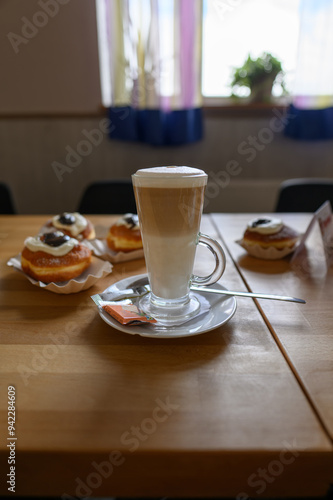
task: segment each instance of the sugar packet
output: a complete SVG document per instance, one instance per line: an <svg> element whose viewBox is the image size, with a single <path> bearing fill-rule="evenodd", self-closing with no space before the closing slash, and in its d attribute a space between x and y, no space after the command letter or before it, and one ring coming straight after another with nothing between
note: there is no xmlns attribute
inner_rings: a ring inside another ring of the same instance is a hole
<svg viewBox="0 0 333 500"><path fill-rule="evenodd" d="M91 297L92 299L99 308L103 310L110 315L120 323L128 326L141 324L146 323L156 323L156 320L153 318L144 314L138 306L134 303L135 299L127 299L125 298L121 300L105 300L104 297L108 294L97 294Z"/></svg>
<svg viewBox="0 0 333 500"><path fill-rule="evenodd" d="M101 306L105 312L109 314L120 323L124 325L135 325L143 323L156 323L156 320L150 316L146 316L138 307L129 300L121 302L105 304Z"/></svg>

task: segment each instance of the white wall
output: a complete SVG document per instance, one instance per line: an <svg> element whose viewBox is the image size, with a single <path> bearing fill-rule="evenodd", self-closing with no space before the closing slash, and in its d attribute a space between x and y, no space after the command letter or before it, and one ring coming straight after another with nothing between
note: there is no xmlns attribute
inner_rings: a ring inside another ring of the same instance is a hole
<svg viewBox="0 0 333 500"><path fill-rule="evenodd" d="M99 145L91 147L91 152L77 161L78 165L57 178L52 165L55 161L66 165L67 148L80 149L80 142L87 139L84 134L100 127L104 116L95 114L100 107L97 43L94 0L62 0L65 5L59 5L58 13L25 44L19 44L17 55L7 37L9 32L22 33L23 15L31 20L41 8L36 0L3 0L0 4L0 30L3 41L0 48L2 65L0 81L0 181L6 181L12 189L17 210L21 213L55 213L76 208L83 190L88 183L94 180L109 178L127 178L139 167L160 164L185 164L201 167L210 174L206 211L227 211L231 212L252 211L266 212L274 209L278 186L283 179L294 177L333 177L333 141L311 143L294 141L275 131L279 122L273 111L266 116L245 118L208 114L205 121L205 137L201 142L181 147L153 147L141 144L111 141L104 135ZM238 162L233 175L227 176L230 161ZM259 138L250 152L249 148L253 138Z"/></svg>

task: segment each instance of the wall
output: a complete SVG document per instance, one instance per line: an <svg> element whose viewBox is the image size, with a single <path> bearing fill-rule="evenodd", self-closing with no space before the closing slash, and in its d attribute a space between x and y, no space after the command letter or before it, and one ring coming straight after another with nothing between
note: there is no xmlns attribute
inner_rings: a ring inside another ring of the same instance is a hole
<svg viewBox="0 0 333 500"><path fill-rule="evenodd" d="M41 113L70 113L95 112L99 110L100 98L100 91L98 71L97 38L95 15L95 2L91 0L2 0L0 4L0 30L2 42L0 46L1 74L0 83L0 113L6 114Z"/></svg>
<svg viewBox="0 0 333 500"><path fill-rule="evenodd" d="M279 134L275 134L273 140L267 145L257 142L264 150L243 154L238 152L239 145L250 140L264 129L269 128L270 117L254 119L222 118L207 118L204 140L196 144L175 148L156 148L141 144L110 141L105 135L98 146L91 146L90 155L68 159L77 164L71 171L56 175L51 163L55 161L66 166L67 146L82 153L80 142L88 139L84 134L100 128L102 117L89 118L56 118L4 119L0 121L1 176L12 188L18 211L22 213L57 213L64 210L73 210L77 207L82 191L89 182L97 179L129 177L137 168L159 164L183 164L201 167L211 176L207 193L208 203L205 211L268 211L273 209L279 183L285 178L307 176L332 176L333 152L332 142L309 143L297 142L285 138ZM232 160L238 161L237 174L227 177L227 164ZM243 144L241 151L249 151ZM221 186L215 181L219 177Z"/></svg>
<svg viewBox="0 0 333 500"><path fill-rule="evenodd" d="M185 164L201 167L209 173L210 181L207 193L206 211L226 211L230 212L253 211L266 212L274 209L278 186L283 179L294 177L333 177L333 141L311 143L292 141L278 132L280 122L273 110L266 116L232 117L208 112L205 122L205 137L201 142L183 147L163 148L133 143L110 141L103 132L99 134L99 144L90 147L90 151L82 149L82 143L93 130L102 128L103 116L96 113L100 108L100 94L98 76L98 59L93 0L63 0L56 15L27 42L19 45L17 55L8 39L1 45L0 54L3 64L0 82L0 124L1 180L7 182L12 189L17 210L21 213L55 213L76 208L82 192L88 183L96 179L115 178L127 178L139 167L161 164ZM34 0L5 0L0 3L0 28L4 40L9 32L22 33L23 16L30 20L42 7ZM81 152L81 157L76 157L77 166L65 164L69 148ZM57 176L52 165L55 161L66 166L67 171Z"/></svg>

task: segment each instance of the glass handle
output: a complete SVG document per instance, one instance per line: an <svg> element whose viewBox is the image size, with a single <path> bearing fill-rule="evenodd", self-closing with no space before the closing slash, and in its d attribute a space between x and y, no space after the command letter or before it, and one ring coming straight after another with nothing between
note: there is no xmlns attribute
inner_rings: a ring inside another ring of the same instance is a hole
<svg viewBox="0 0 333 500"><path fill-rule="evenodd" d="M226 264L226 260L224 252L221 246L217 241L206 235L199 232L198 236L198 240L197 244L205 247L209 249L213 255L215 259L215 268L211 274L207 276L202 277L193 275L191 280L191 284L205 285L209 285L215 283L220 279L224 272Z"/></svg>

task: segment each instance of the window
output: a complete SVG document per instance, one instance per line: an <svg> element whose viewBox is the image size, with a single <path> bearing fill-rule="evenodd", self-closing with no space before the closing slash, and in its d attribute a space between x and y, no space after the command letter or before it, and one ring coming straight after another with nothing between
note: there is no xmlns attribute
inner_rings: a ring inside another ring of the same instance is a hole
<svg viewBox="0 0 333 500"><path fill-rule="evenodd" d="M290 92L293 90L297 52L299 25L299 8L300 0L204 0L203 23L202 72L202 90L204 98L221 97L230 97L232 90L230 86L233 67L241 67L250 53L252 58L257 58L264 52L269 52L280 60L285 74L284 78L286 90ZM274 96L281 96L282 92L281 85L275 84L272 92ZM250 93L249 89L243 88L238 91L239 96L246 96ZM211 99L206 99L207 104Z"/></svg>
<svg viewBox="0 0 333 500"><path fill-rule="evenodd" d="M281 61L284 74L284 81L287 92L292 93L295 74L298 44L300 15L299 10L301 0L203 0L202 51L202 92L205 104L224 104L226 98L230 98L233 91L231 85L233 68L242 66L249 55L255 59L267 51ZM174 27L174 11L177 0L158 0L159 22L158 28L159 38L159 51L160 95L166 97L172 96L175 92L176 79L174 68L174 48L177 43ZM103 0L96 0L100 57L103 103L106 107L110 105L111 86L110 77L110 62L105 48L108 44L107 13ZM150 19L150 15L145 16L144 9L149 7L149 2L139 3L135 0L129 0L128 11L133 42L135 41L135 23L146 19ZM233 92L241 98L250 95L250 90L243 87ZM279 97L283 92L281 85L276 82L272 91L274 96ZM126 57L130 58L133 47L125 46ZM116 40L112 40L112 44L116 45Z"/></svg>

